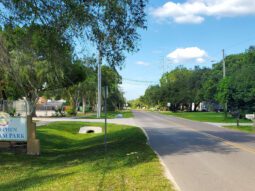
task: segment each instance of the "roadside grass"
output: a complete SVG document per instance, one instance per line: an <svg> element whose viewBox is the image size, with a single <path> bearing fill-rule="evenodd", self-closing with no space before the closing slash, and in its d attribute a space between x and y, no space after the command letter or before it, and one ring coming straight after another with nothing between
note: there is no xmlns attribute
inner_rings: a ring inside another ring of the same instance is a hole
<svg viewBox="0 0 255 191"><path fill-rule="evenodd" d="M224 123L236 123L236 119L232 117L229 113L226 119L224 117L224 113L222 112L185 112L171 112L167 111L169 112L161 112L162 114L175 116L197 121L206 122ZM240 123L248 123L252 121L245 119L240 119Z"/></svg>
<svg viewBox="0 0 255 191"><path fill-rule="evenodd" d="M37 128L37 135L41 142L41 156L28 156L24 154L16 154L12 151L0 150L0 191L28 190L77 190L96 191L112 190L116 191L121 190L135 190L150 191L173 190L168 180L164 177L162 168L156 155L146 143L146 138L142 131L138 128L129 126L109 124L108 135L108 150L105 154L103 142L104 137L103 133L97 134L77 134L79 128L85 125L99 126L103 127L102 123L64 122L57 122L42 126Z"/></svg>
<svg viewBox="0 0 255 191"><path fill-rule="evenodd" d="M224 126L225 128L234 129L232 130L237 130L249 133L255 133L255 127L251 126Z"/></svg>
<svg viewBox="0 0 255 191"><path fill-rule="evenodd" d="M107 114L107 118L110 119L117 118L115 117L119 114L122 114L123 118L130 118L134 117L132 111L128 110L121 110L117 111L108 111ZM82 113L78 113L77 116L77 118L92 119L96 119L97 117L96 113L85 113L87 114ZM103 111L101 114L101 118L105 118L105 115Z"/></svg>

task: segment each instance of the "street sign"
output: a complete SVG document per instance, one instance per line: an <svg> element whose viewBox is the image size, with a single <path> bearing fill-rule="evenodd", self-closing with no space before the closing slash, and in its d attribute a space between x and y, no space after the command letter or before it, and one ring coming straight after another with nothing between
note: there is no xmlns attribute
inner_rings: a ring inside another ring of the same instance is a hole
<svg viewBox="0 0 255 191"><path fill-rule="evenodd" d="M246 114L245 116L246 118L251 120L255 119L255 114Z"/></svg>

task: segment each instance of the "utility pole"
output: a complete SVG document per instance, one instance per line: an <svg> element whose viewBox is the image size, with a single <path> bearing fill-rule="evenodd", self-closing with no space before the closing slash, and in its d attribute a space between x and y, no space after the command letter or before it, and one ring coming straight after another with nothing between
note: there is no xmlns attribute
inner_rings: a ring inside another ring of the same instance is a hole
<svg viewBox="0 0 255 191"><path fill-rule="evenodd" d="M98 57L98 94L97 109L97 118L100 118L101 116L101 69L102 61L101 48L99 48Z"/></svg>
<svg viewBox="0 0 255 191"><path fill-rule="evenodd" d="M223 48L222 52L223 58L223 79L227 78L226 77L226 73L225 58L225 51ZM228 105L227 104L227 100L225 100L224 106L225 120L227 117L227 111Z"/></svg>
<svg viewBox="0 0 255 191"><path fill-rule="evenodd" d="M223 56L223 78L227 77L226 76L226 72L225 59L225 51L223 48L222 52Z"/></svg>

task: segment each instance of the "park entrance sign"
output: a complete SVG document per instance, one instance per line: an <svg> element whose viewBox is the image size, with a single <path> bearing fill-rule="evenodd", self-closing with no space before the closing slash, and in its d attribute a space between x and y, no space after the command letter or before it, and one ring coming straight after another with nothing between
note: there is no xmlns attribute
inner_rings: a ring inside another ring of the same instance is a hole
<svg viewBox="0 0 255 191"><path fill-rule="evenodd" d="M0 141L7 141L26 142L27 140L27 119L24 117L10 117L10 115L9 114L4 112L0 112Z"/></svg>
<svg viewBox="0 0 255 191"><path fill-rule="evenodd" d="M0 100L0 149L22 149L26 148L27 155L40 155L40 140L36 138L36 124L32 120L32 116L28 114L30 110L29 107L30 104L27 101L23 100L14 101Z"/></svg>

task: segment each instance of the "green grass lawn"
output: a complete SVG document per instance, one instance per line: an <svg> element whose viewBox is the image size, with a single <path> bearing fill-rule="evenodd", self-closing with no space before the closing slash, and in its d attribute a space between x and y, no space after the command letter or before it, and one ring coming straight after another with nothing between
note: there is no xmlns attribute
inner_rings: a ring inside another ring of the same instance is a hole
<svg viewBox="0 0 255 191"><path fill-rule="evenodd" d="M116 118L117 114L122 114L123 116L123 118L132 118L133 116L133 115L132 111L128 110L122 110L120 111L109 111L107 114L107 118L110 119ZM94 119L96 119L97 118L96 113L88 113L86 114L82 113L78 113L77 116L79 118ZM101 113L101 118L104 118L105 116L104 112Z"/></svg>
<svg viewBox="0 0 255 191"><path fill-rule="evenodd" d="M255 128L252 126L223 126L226 128L237 130L250 133L255 133Z"/></svg>
<svg viewBox="0 0 255 191"><path fill-rule="evenodd" d="M236 123L236 119L228 115L227 119L224 118L224 113L208 112L160 112L163 114L168 115L172 115L178 117L180 117L192 120L204 122L208 122L223 123ZM248 123L252 121L246 119L242 119L241 118L240 123Z"/></svg>
<svg viewBox="0 0 255 191"><path fill-rule="evenodd" d="M0 191L25 190L68 190L97 191L110 190L114 191L129 190L150 191L172 190L170 183L163 175L163 169L157 157L150 147L146 144L146 140L145 136L139 128L135 127L109 124L108 135L108 152L104 153L103 134L77 134L80 127L86 125L94 125L103 126L103 123L63 122L58 122L37 128L37 134L41 142L41 156L28 156L24 154L16 154L10 151L0 151Z"/></svg>

